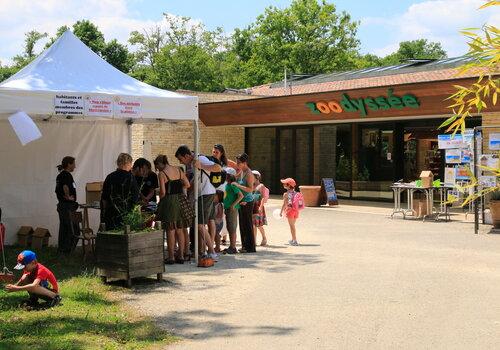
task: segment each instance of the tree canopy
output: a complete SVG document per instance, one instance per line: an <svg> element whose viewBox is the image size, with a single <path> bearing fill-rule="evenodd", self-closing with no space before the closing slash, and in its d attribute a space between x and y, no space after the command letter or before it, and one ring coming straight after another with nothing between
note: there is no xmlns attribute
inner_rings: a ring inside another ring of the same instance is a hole
<svg viewBox="0 0 500 350"><path fill-rule="evenodd" d="M282 9L270 5L249 27L236 29L230 36L221 29L208 30L204 25L187 17L180 17L164 14L166 24L131 32L127 45L114 39L107 42L103 34L95 24L88 20L79 20L71 26L61 26L46 42L46 49L66 31L70 30L96 53L119 70L147 83L166 89L184 89L204 91L222 91L226 88L244 88L282 80L285 70L290 74L314 74L377 66L399 64L409 59L440 58L446 57L446 53L440 44L423 39L401 42L397 51L385 57L360 53L357 32L359 23L352 20L349 14L338 11L335 5L324 0L293 0L289 6ZM22 53L13 58L14 65L0 67L0 79L5 80L36 57L35 44L48 37L47 33L42 33L32 30L26 34L25 45Z"/></svg>

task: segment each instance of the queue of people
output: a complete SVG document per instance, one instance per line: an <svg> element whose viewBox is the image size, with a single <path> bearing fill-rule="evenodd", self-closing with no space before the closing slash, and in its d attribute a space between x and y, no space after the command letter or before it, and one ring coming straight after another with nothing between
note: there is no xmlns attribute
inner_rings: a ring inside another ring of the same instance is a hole
<svg viewBox="0 0 500 350"><path fill-rule="evenodd" d="M262 181L263 177L259 171L251 169L249 156L243 153L236 156L235 161L228 159L223 145L215 144L211 156L197 155L185 145L181 145L175 152L175 157L183 166L171 165L166 155L158 155L154 161L154 169L149 161L143 158L133 161L132 157L124 152L117 157L117 169L107 176L103 184L101 199L101 220L106 230L119 229L123 227L123 217L139 204L144 212L154 212L155 221L161 221L165 234L167 248L165 258L165 264L181 264L190 260L194 250L194 225L198 225L199 254L217 261L221 254L255 253L259 234L261 235L260 246L266 246L268 242L265 228L267 221L265 206L269 197L269 190ZM60 172L57 178L56 190L60 222L59 239L59 251L66 254L76 247L74 224L71 220L71 214L78 209L75 184L71 173L76 169L76 160L72 157L65 157L59 167ZM281 181L286 191L283 197L283 203L280 214L288 219L291 235L290 245L298 245L295 226L299 213L294 200L296 183L290 178ZM194 182L194 168L199 170L198 195L195 199ZM238 221L241 241L241 249L236 248ZM195 201L198 202L198 221L194 223L195 211ZM221 236L225 224L229 238ZM226 249L221 249L223 245L228 245Z"/></svg>

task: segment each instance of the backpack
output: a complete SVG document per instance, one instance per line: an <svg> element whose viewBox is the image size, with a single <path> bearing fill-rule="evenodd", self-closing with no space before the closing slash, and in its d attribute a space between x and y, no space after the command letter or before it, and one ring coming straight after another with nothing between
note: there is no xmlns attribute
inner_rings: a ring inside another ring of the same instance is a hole
<svg viewBox="0 0 500 350"><path fill-rule="evenodd" d="M292 208L296 210L303 210L305 206L304 204L304 200L303 195L299 192L295 192L292 199Z"/></svg>
<svg viewBox="0 0 500 350"><path fill-rule="evenodd" d="M203 170L203 171L208 177L211 184L216 188L217 188L226 182L226 180L227 174L225 170L223 170L220 172L213 172L207 173L207 172ZM222 166L219 160L216 158L212 156L206 156L209 160L217 164Z"/></svg>

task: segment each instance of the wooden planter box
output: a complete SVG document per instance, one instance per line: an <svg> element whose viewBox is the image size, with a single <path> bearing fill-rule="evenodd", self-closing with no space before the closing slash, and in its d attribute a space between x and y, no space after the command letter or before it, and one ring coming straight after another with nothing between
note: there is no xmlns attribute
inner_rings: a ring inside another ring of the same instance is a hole
<svg viewBox="0 0 500 350"><path fill-rule="evenodd" d="M164 270L164 245L163 231L154 231L134 232L129 234L109 232L98 232L96 239L96 258L97 274L106 282L108 278L124 280L129 288L132 284L131 279L138 277L146 277L156 274L158 281L161 281Z"/></svg>
<svg viewBox="0 0 500 350"><path fill-rule="evenodd" d="M299 186L300 192L302 193L304 200L304 205L307 207L316 207L321 205L321 186Z"/></svg>

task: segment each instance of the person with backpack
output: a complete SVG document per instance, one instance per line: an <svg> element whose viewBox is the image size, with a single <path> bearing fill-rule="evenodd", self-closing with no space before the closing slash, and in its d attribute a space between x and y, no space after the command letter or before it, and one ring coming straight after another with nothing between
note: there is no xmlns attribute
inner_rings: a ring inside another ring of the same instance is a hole
<svg viewBox="0 0 500 350"><path fill-rule="evenodd" d="M197 159L194 153L185 145L180 145L176 152L175 156L181 164L186 165L186 173L191 173L193 166L200 170L200 178L198 198L198 227L200 240L203 240L207 248L209 257L215 260L219 257L214 250L214 244L207 228L210 220L213 220L215 233L215 223L214 198L216 191L210 180L210 174L213 172L220 172L222 167L218 164L210 160L205 155L199 155ZM196 237L192 237L193 241Z"/></svg>
<svg viewBox="0 0 500 350"><path fill-rule="evenodd" d="M261 181L262 176L260 172L256 170L251 171L253 172L255 178L254 187L254 208L253 213L254 233L255 241L257 241L257 230L261 233L262 237L261 246L267 246L267 239L265 231L264 226L267 225L267 220L265 208L265 204L269 198L269 190Z"/></svg>
<svg viewBox="0 0 500 350"><path fill-rule="evenodd" d="M280 180L286 190L283 196L283 204L281 209L280 216L283 216L284 213L287 218L290 228L292 239L288 243L293 246L298 246L296 235L296 229L295 225L297 220L299 216L299 211L304 208L304 203L302 193L295 191L296 183L293 178L288 178Z"/></svg>

